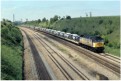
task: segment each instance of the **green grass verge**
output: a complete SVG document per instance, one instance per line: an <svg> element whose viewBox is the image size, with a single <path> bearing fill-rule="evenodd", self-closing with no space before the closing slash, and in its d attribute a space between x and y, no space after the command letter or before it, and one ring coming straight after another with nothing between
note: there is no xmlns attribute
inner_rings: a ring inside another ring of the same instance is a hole
<svg viewBox="0 0 121 81"><path fill-rule="evenodd" d="M6 80L16 80L14 79L19 80L23 79L22 78L22 52L20 47L11 47L3 45L1 47L2 52L1 53L1 58L2 56L1 61L1 72L2 70L1 75L1 79Z"/></svg>
<svg viewBox="0 0 121 81"><path fill-rule="evenodd" d="M120 57L120 49L113 48L106 46L105 47L105 52L107 53L111 53L113 55Z"/></svg>

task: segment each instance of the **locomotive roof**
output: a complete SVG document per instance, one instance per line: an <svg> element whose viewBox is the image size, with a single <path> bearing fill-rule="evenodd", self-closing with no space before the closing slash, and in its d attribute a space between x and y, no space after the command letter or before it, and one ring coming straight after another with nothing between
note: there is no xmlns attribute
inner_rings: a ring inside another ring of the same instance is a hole
<svg viewBox="0 0 121 81"><path fill-rule="evenodd" d="M83 37L88 39L97 40L103 40L100 36L96 36L84 35Z"/></svg>

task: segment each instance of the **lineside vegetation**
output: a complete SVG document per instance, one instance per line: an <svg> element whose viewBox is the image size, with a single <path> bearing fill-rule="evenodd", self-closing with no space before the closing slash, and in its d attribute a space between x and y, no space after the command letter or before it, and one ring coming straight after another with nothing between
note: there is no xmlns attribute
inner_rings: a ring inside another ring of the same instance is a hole
<svg viewBox="0 0 121 81"><path fill-rule="evenodd" d="M1 79L4 80L22 80L22 54L23 48L22 39L22 35L19 29L13 25L11 21L3 19L1 22Z"/></svg>
<svg viewBox="0 0 121 81"><path fill-rule="evenodd" d="M42 20L40 19L32 21L25 22L24 24L29 25L45 27L52 29L54 29L66 32L75 33L81 35L100 35L103 39L104 37L105 43L105 52L113 54L117 56L120 56L120 16L110 16L94 17L85 17L71 18L71 16L62 17L62 18L59 16L55 15L52 19L51 17L50 20L48 20L44 17Z"/></svg>

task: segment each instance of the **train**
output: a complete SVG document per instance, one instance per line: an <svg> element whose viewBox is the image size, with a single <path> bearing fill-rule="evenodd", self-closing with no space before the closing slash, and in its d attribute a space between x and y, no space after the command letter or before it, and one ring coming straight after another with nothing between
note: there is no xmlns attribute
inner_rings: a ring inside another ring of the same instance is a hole
<svg viewBox="0 0 121 81"><path fill-rule="evenodd" d="M39 27L34 27L35 30L41 31L55 36L60 37L67 40L72 40L72 41L77 43L79 45L83 47L91 50L95 52L104 52L104 39L99 36L84 35L72 34L68 32L65 32L52 29L45 28ZM32 27L31 27L29 28L34 28Z"/></svg>

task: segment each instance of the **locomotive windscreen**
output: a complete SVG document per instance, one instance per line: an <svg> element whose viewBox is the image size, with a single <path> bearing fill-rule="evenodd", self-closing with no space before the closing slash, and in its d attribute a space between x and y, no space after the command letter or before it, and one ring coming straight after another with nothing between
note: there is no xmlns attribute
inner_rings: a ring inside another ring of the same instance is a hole
<svg viewBox="0 0 121 81"><path fill-rule="evenodd" d="M99 36L95 36L93 39L94 42L104 42L103 38L102 38Z"/></svg>

